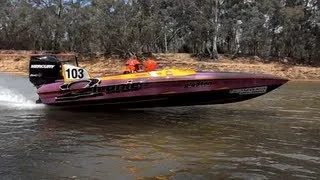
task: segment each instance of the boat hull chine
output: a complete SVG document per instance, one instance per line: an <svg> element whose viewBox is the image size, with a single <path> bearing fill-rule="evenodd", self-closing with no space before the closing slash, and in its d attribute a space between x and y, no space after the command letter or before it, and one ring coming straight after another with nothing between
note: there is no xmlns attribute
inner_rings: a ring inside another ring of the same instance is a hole
<svg viewBox="0 0 320 180"><path fill-rule="evenodd" d="M282 85L271 85L273 86L268 86L265 92L257 93L252 94L252 93L241 94L237 93L232 93L232 90L226 89L222 90L218 90L206 92L195 92L176 94L167 94L144 96L139 96L122 98L112 99L101 99L92 101L84 101L80 102L74 101L65 102L65 103L54 104L54 106L66 108L95 108L103 108L104 110L119 109L143 108L164 107L185 106L202 105L219 104L223 104L239 102L255 98L263 95L272 91Z"/></svg>

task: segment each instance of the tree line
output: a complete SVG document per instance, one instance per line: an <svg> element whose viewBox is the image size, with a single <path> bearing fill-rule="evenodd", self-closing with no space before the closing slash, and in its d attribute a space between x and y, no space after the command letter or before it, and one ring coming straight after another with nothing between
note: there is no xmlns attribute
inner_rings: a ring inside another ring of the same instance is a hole
<svg viewBox="0 0 320 180"><path fill-rule="evenodd" d="M0 49L71 51L88 54L95 53L125 55L129 55L147 52L157 53L178 52L192 53L199 57L218 59L220 54L226 54L232 57L241 56L257 56L266 58L288 58L298 62L311 64L320 63L320 0L176 0L0 0Z"/></svg>

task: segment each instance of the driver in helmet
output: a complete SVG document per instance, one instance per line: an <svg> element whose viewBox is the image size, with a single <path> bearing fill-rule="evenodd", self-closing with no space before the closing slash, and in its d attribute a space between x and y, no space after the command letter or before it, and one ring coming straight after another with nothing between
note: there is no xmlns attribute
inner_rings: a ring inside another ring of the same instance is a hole
<svg viewBox="0 0 320 180"><path fill-rule="evenodd" d="M150 58L148 58L143 62L143 66L137 59L137 58L134 57L127 60L126 65L126 71L125 69L124 74L140 72L148 72L156 70L157 66L157 62L154 60Z"/></svg>
<svg viewBox="0 0 320 180"><path fill-rule="evenodd" d="M147 60L143 63L144 65L144 69L147 73L148 72L156 70L157 66L157 62L154 60L150 58L146 59Z"/></svg>
<svg viewBox="0 0 320 180"><path fill-rule="evenodd" d="M125 74L138 72L140 69L140 62L136 59L138 58L133 57L129 59L128 59L126 63L126 69L124 73Z"/></svg>

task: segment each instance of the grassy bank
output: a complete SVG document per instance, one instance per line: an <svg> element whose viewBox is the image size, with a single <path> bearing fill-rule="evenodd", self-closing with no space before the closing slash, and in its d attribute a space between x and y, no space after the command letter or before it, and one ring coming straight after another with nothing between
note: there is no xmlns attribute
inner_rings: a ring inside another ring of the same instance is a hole
<svg viewBox="0 0 320 180"><path fill-rule="evenodd" d="M275 75L293 80L301 80L320 81L320 67L310 67L299 65L290 65L289 63L267 62L256 57L229 59L223 56L219 61L199 60L193 57L189 54L179 53L173 53L171 54L154 54L156 59L159 63L160 68L169 68L174 67L179 68L200 70L219 71L245 72L262 73L266 73ZM125 60L114 57L112 58L98 57L94 58L84 57L79 57L79 65L87 69L93 76L101 76L116 73L123 73ZM30 55L34 52L28 51L0 51L0 72L7 72L16 74L27 75L28 73L28 66ZM67 56L61 56L63 59ZM69 56L69 59L74 57Z"/></svg>

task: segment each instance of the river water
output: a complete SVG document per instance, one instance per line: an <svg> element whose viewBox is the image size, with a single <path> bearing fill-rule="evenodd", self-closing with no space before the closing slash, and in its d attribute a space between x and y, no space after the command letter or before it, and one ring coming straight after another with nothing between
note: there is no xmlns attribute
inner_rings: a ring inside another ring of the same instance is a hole
<svg viewBox="0 0 320 180"><path fill-rule="evenodd" d="M140 110L126 110L114 112L71 112L54 109L34 104L36 97L35 90L27 78L0 74L0 179L146 179L150 178L167 179L320 179L320 82L290 82L269 94L245 102L223 105L148 109Z"/></svg>

